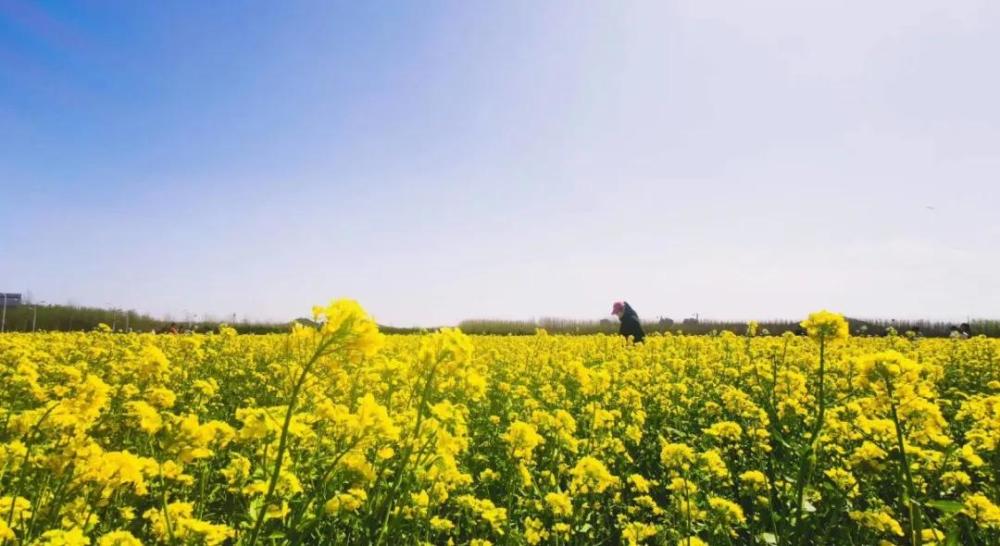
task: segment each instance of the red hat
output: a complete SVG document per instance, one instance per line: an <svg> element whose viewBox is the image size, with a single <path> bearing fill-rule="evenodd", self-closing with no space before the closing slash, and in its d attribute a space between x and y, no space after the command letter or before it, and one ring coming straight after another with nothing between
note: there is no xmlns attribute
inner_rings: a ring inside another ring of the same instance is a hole
<svg viewBox="0 0 1000 546"><path fill-rule="evenodd" d="M617 315L619 313L624 311L624 306L623 302L615 302L613 305L613 309L612 313L613 315Z"/></svg>

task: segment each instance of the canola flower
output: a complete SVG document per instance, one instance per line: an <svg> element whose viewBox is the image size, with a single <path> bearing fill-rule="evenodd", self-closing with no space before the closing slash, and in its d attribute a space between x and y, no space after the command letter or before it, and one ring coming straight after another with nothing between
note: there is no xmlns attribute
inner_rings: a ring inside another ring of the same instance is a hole
<svg viewBox="0 0 1000 546"><path fill-rule="evenodd" d="M1000 342L983 338L963 340L852 337L842 316L823 310L801 323L808 336L772 336L750 323L745 336L649 335L643 345L627 345L610 336L468 336L455 329L414 336L384 336L358 303L340 299L315 309L316 326L297 325L285 335L243 336L226 327L213 334L163 336L98 332L0 334L0 545L59 544L114 546L193 544L679 544L999 544L1000 525Z"/></svg>

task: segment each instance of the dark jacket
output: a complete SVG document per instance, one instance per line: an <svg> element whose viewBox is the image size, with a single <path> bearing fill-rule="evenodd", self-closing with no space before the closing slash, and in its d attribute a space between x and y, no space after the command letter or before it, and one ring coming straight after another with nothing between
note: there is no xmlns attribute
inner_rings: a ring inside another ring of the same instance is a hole
<svg viewBox="0 0 1000 546"><path fill-rule="evenodd" d="M627 302L625 302L623 314L620 319L620 324L619 333L626 337L632 337L635 342L642 342L645 335L636 312Z"/></svg>

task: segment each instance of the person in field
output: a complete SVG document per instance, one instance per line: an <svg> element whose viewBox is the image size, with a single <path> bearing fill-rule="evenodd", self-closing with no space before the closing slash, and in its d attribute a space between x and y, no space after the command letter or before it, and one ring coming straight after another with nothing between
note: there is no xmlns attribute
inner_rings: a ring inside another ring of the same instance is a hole
<svg viewBox="0 0 1000 546"><path fill-rule="evenodd" d="M969 339L972 335L971 327L969 323L962 323L959 327L959 331L962 339Z"/></svg>
<svg viewBox="0 0 1000 546"><path fill-rule="evenodd" d="M643 341L645 334L643 330L638 316L634 309L626 302L614 302L612 314L617 316L620 321L619 333L623 336L627 338L631 337L635 343L639 343Z"/></svg>

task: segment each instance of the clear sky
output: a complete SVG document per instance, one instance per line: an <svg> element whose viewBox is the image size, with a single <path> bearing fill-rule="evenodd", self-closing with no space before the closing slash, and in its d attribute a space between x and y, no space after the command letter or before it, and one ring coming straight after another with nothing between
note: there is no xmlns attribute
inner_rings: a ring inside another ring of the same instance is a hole
<svg viewBox="0 0 1000 546"><path fill-rule="evenodd" d="M1000 317L1000 3L993 0L678 1L230 2L48 2L0 0L0 291L30 291L38 300L124 307L182 318L184 313L286 320L334 297L355 297L383 323L437 325L468 318L605 317L616 299L628 299L644 318L702 316L721 318L797 318L824 306L856 317Z"/></svg>

